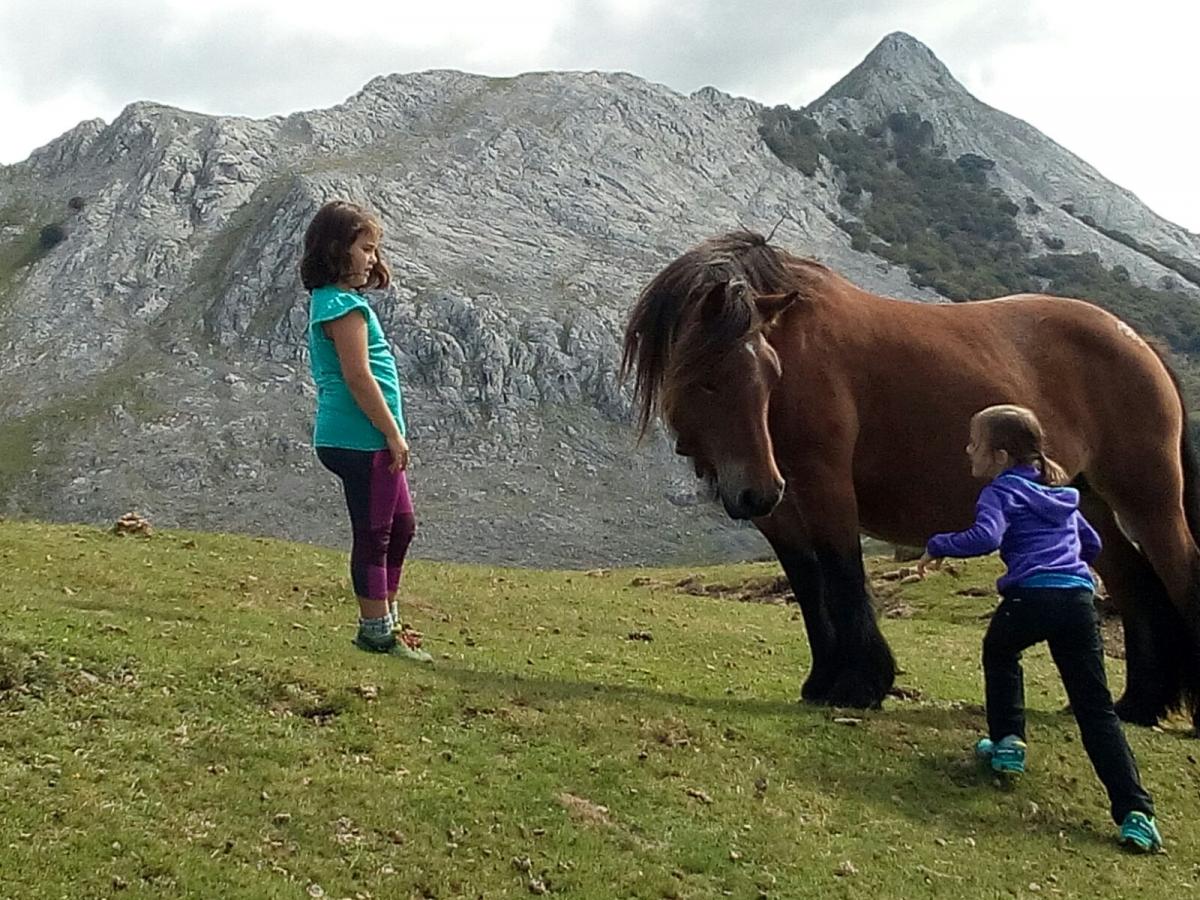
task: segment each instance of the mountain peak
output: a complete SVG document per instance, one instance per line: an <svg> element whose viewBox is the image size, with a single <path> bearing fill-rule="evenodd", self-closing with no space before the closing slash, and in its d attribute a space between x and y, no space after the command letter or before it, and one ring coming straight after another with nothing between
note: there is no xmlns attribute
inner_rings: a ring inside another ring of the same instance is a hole
<svg viewBox="0 0 1200 900"><path fill-rule="evenodd" d="M919 94L925 97L968 96L967 92L954 78L946 67L925 44L903 32L894 32L885 36L858 65L813 103L809 105L809 109L816 109L835 99L849 98L867 101L881 92L894 97L898 92Z"/></svg>
<svg viewBox="0 0 1200 900"><path fill-rule="evenodd" d="M913 61L945 71L943 65L926 45L916 38L904 32L897 31L887 34L868 54L863 62L887 62L896 60Z"/></svg>

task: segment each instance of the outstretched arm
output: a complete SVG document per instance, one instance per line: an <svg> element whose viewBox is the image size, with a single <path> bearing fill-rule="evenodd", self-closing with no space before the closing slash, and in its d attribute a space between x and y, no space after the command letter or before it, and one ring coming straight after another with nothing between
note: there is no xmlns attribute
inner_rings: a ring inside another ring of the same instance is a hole
<svg viewBox="0 0 1200 900"><path fill-rule="evenodd" d="M975 523L965 531L938 534L930 539L926 548L927 555L932 558L951 557L968 557L986 555L998 549L1008 524L1004 514L998 492L989 485L981 494L977 503Z"/></svg>

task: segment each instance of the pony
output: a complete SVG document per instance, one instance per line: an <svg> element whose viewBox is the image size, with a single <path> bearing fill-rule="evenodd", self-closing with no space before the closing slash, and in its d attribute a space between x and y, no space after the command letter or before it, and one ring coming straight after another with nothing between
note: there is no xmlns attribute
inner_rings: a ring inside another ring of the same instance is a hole
<svg viewBox="0 0 1200 900"><path fill-rule="evenodd" d="M642 290L627 319L621 364L622 380L634 376L633 399L641 435L660 417L699 476L709 480L730 518L751 521L772 546L799 605L811 650L811 666L800 693L804 701L856 708L878 708L894 685L896 661L878 626L863 563L861 533L905 546L922 546L932 534L969 527L981 484L970 476L964 448L971 415L990 404L1013 403L1032 408L1046 429L1047 453L1062 464L1081 493L1081 508L1105 545L1094 565L1123 617L1128 677L1116 709L1124 721L1149 725L1182 708L1200 725L1200 484L1179 383L1159 352L1116 316L1084 301L1030 293L955 305L889 299L863 290L817 261L790 254L749 229L709 238L670 262Z"/></svg>

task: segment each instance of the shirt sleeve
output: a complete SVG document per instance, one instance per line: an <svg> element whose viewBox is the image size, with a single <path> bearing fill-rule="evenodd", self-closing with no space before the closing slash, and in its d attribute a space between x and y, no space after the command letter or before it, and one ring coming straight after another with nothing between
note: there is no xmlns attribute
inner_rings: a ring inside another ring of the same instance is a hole
<svg viewBox="0 0 1200 900"><path fill-rule="evenodd" d="M346 291L323 293L318 297L314 295L310 305L310 312L309 316L310 326L331 321L338 319L355 309L361 310L363 315L366 315L367 305L366 300L359 295Z"/></svg>
<svg viewBox="0 0 1200 900"><path fill-rule="evenodd" d="M1092 563L1098 555L1102 547L1102 543L1097 533L1086 520L1080 512L1076 511L1073 516L1079 538L1081 550L1081 557L1085 563Z"/></svg>
<svg viewBox="0 0 1200 900"><path fill-rule="evenodd" d="M926 550L929 556L936 558L947 557L969 557L986 555L998 549L1008 524L1003 508L1000 492L990 484L981 493L977 502L975 523L965 531L937 534L929 540Z"/></svg>

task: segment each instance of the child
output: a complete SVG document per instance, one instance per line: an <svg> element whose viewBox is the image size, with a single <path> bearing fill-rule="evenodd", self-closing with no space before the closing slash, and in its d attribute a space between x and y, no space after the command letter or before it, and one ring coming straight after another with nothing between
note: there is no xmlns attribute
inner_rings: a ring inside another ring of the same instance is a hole
<svg viewBox="0 0 1200 900"><path fill-rule="evenodd" d="M314 441L319 461L342 480L353 533L350 569L360 615L355 645L362 649L429 661L429 654L397 639L393 632L397 613L395 598L407 549L415 532L415 519L405 474L409 458L398 373L395 361L376 315L360 292L388 286L391 275L379 249L383 229L377 219L361 206L333 200L321 207L306 230L300 271L303 285L310 295L308 343L312 375L318 391Z"/></svg>
<svg viewBox="0 0 1200 900"><path fill-rule="evenodd" d="M1002 597L982 644L988 735L977 743L976 752L998 772L1024 772L1026 746L1021 652L1044 639L1061 676L1088 755L1108 793L1121 843L1143 852L1161 849L1162 840L1155 822L1152 800L1140 783L1137 767L1116 714L1107 685L1097 616L1093 599L1094 585L1088 565L1100 551L1100 539L1078 511L1079 496L1061 466L1045 456L1043 429L1030 409L1000 404L983 409L972 418L967 452L973 476L991 479L978 498L975 524L967 531L934 535L917 567L920 574L941 564L941 558L985 555L999 549L1007 570L996 585Z"/></svg>

